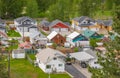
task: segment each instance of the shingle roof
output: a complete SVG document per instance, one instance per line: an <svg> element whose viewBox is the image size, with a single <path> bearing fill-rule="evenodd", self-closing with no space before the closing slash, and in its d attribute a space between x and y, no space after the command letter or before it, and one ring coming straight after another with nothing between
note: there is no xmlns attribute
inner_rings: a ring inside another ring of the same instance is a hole
<svg viewBox="0 0 120 78"><path fill-rule="evenodd" d="M78 32L74 32L69 35L66 37L73 39L79 35L79 33Z"/></svg>
<svg viewBox="0 0 120 78"><path fill-rule="evenodd" d="M22 16L24 17L20 17L16 19L15 20L15 21L20 23L25 20L29 19L33 21L34 22L35 22L37 21L27 16Z"/></svg>
<svg viewBox="0 0 120 78"><path fill-rule="evenodd" d="M63 22L57 19L53 21L48 25L51 27L60 22Z"/></svg>
<svg viewBox="0 0 120 78"><path fill-rule="evenodd" d="M55 37L58 33L54 31L53 31L46 37L50 40Z"/></svg>
<svg viewBox="0 0 120 78"><path fill-rule="evenodd" d="M95 33L95 32L88 29L87 28L84 32L83 30L83 35L89 38L91 36Z"/></svg>
<svg viewBox="0 0 120 78"><path fill-rule="evenodd" d="M113 22L112 20L106 20L102 22L104 23L103 24L106 26L112 26Z"/></svg>
<svg viewBox="0 0 120 78"><path fill-rule="evenodd" d="M35 56L39 59L40 59L40 62L45 63L46 63L50 60L54 58L54 57L65 56L63 53L57 50L55 50L50 48L46 48L42 50Z"/></svg>
<svg viewBox="0 0 120 78"><path fill-rule="evenodd" d="M95 25L95 20L92 19L86 16L82 16L80 17L75 18L72 20L74 20L80 23L79 24L78 26L91 26ZM85 21L87 22L84 22Z"/></svg>
<svg viewBox="0 0 120 78"><path fill-rule="evenodd" d="M40 23L40 25L49 26L50 22L49 22L46 20L42 20Z"/></svg>
<svg viewBox="0 0 120 78"><path fill-rule="evenodd" d="M112 26L113 22L113 20L97 20L95 21L99 24L103 24L105 26Z"/></svg>

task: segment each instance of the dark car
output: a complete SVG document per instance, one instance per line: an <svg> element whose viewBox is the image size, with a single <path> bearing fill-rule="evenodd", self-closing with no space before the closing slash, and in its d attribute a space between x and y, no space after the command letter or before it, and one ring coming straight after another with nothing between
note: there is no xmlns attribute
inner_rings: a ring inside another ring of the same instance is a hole
<svg viewBox="0 0 120 78"><path fill-rule="evenodd" d="M82 68L87 68L87 64L85 62L81 62L80 64Z"/></svg>

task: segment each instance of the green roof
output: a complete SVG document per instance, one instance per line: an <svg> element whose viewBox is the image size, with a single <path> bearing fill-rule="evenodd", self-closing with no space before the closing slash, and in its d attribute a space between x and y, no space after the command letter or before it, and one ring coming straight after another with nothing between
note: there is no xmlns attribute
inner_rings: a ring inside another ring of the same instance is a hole
<svg viewBox="0 0 120 78"><path fill-rule="evenodd" d="M85 36L88 38L92 36L95 32L88 29L84 31L83 34Z"/></svg>

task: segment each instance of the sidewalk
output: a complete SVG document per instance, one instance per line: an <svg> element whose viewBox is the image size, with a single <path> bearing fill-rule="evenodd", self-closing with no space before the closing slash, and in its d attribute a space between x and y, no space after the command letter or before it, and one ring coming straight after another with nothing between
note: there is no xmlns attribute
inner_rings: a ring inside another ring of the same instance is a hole
<svg viewBox="0 0 120 78"><path fill-rule="evenodd" d="M88 78L92 78L91 77L92 74L87 70L89 69L80 67L80 65L76 63L75 64L71 64L77 69L84 75Z"/></svg>

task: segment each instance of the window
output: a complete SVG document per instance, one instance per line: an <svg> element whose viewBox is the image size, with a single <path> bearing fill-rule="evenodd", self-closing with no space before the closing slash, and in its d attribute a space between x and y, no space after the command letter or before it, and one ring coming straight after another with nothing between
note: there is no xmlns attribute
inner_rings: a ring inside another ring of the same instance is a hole
<svg viewBox="0 0 120 78"><path fill-rule="evenodd" d="M59 67L62 67L63 64L58 64Z"/></svg>
<svg viewBox="0 0 120 78"><path fill-rule="evenodd" d="M53 60L56 60L58 58L54 57Z"/></svg>
<svg viewBox="0 0 120 78"><path fill-rule="evenodd" d="M46 65L46 68L49 69L51 68L51 65Z"/></svg>

